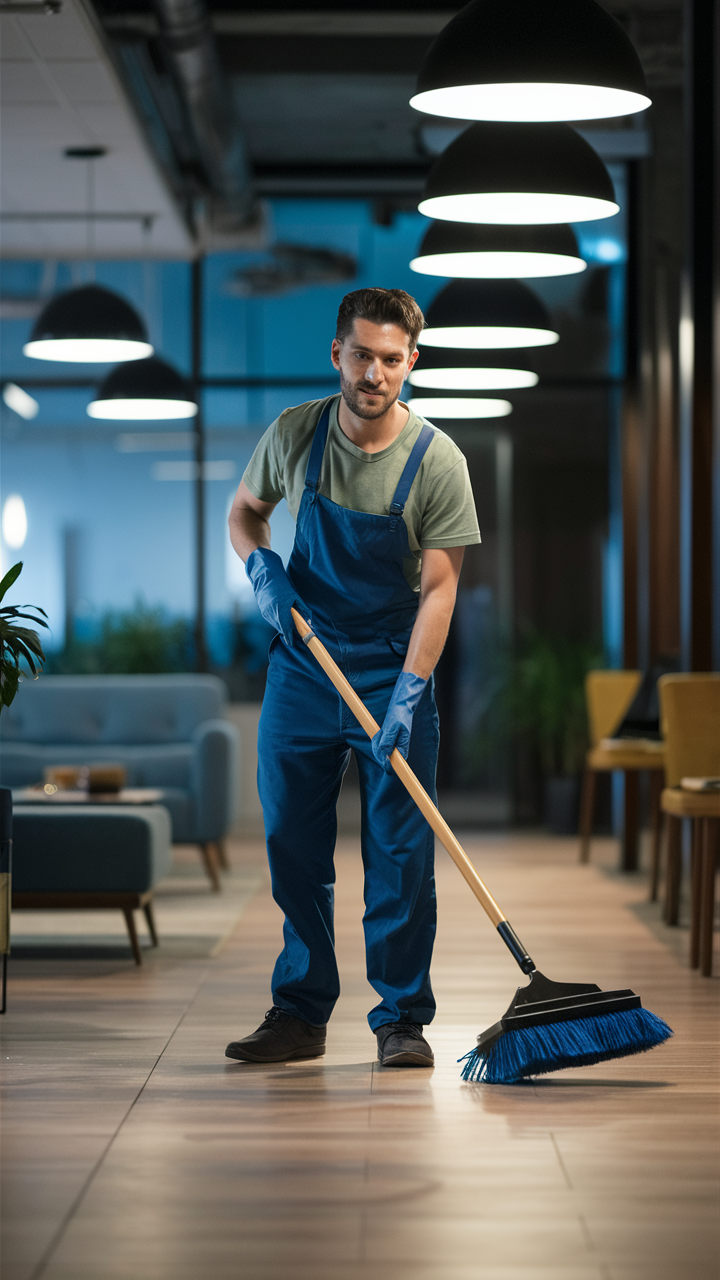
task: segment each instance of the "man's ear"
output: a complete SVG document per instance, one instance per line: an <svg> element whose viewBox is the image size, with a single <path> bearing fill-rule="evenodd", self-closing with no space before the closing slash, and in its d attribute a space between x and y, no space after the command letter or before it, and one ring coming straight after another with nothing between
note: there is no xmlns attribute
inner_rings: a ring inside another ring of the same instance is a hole
<svg viewBox="0 0 720 1280"><path fill-rule="evenodd" d="M339 369L339 359L341 348L340 339L334 338L331 345L331 362L336 369Z"/></svg>
<svg viewBox="0 0 720 1280"><path fill-rule="evenodd" d="M416 348L410 357L408 363L407 370L408 374L414 366L419 356L419 350Z"/></svg>

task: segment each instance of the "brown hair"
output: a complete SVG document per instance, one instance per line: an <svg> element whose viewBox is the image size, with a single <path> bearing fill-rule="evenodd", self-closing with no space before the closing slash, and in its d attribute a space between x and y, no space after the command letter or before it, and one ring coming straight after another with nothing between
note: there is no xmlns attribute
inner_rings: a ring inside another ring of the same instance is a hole
<svg viewBox="0 0 720 1280"><path fill-rule="evenodd" d="M425 326L425 320L422 312L415 300L403 290L370 287L349 292L341 302L337 319L336 338L342 342L350 335L356 319L362 319L377 324L394 324L404 330L410 341L410 352L414 351L420 334Z"/></svg>

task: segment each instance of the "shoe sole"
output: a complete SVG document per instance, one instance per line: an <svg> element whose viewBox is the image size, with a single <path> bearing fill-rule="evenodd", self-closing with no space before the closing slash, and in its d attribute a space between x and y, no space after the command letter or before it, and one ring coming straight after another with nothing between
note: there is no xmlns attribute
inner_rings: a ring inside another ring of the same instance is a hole
<svg viewBox="0 0 720 1280"><path fill-rule="evenodd" d="M300 1048L288 1053L272 1056L258 1056L244 1050L232 1051L231 1045L226 1049L225 1056L230 1059L255 1063L272 1063L307 1058L313 1058L324 1056L326 1051L326 1045L319 1047Z"/></svg>
<svg viewBox="0 0 720 1280"><path fill-rule="evenodd" d="M425 1055L411 1051L404 1051L400 1053L377 1059L380 1065L386 1067L412 1066L429 1068L434 1066L434 1058L430 1059Z"/></svg>

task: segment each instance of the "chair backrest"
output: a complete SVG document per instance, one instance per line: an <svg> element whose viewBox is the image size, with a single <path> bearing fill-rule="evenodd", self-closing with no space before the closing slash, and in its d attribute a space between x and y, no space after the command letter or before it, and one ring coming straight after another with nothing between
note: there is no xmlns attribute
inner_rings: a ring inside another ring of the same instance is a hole
<svg viewBox="0 0 720 1280"><path fill-rule="evenodd" d="M622 720L633 699L642 679L642 672L635 670L595 670L588 672L585 681L586 700L591 742L594 747L604 738L610 737Z"/></svg>
<svg viewBox="0 0 720 1280"><path fill-rule="evenodd" d="M658 683L661 712L661 725L665 744L665 766L666 786L677 786L683 776L720 776L720 673L684 673L662 676Z"/></svg>

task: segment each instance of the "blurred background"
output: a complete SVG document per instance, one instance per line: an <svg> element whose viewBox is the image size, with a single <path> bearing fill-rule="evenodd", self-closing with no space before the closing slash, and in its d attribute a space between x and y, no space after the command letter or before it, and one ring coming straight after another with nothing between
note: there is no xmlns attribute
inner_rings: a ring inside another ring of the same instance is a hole
<svg viewBox="0 0 720 1280"><path fill-rule="evenodd" d="M3 146L2 259L0 263L3 570L23 559L22 596L47 609L50 672L214 671L225 679L240 724L253 726L262 695L269 637L226 531L228 506L261 433L287 405L332 394L338 384L328 356L339 302L346 291L369 285L406 288L425 309L447 281L409 268L429 223L416 209L429 166L464 125L419 114L408 105L423 54L457 6L437 0L372 0L361 8L281 0L258 9L239 0L190 5L140 0L2 0ZM582 678L591 666L646 668L660 655L688 656L693 602L680 591L680 555L701 555L702 533L681 534L692 500L682 483L681 304L687 261L683 188L703 166L683 144L684 20L680 0L613 1L604 5L627 27L645 68L654 105L638 115L578 126L609 169L620 211L612 218L574 225L585 272L526 282L547 307L560 342L532 353L538 386L506 393L513 414L496 422L433 420L456 440L468 459L484 542L466 553L453 627L436 676L443 732L438 781L449 818L477 826L543 821L545 780L558 775L578 780L587 747ZM57 363L22 355L34 322L52 295L91 282L115 290L143 316L153 348L191 382L201 409L196 419L167 421L96 421L85 410L111 366ZM273 516L273 546L287 559L295 530L283 503ZM708 649L700 669L718 666L719 626L696 624L695 641ZM600 820L613 821L609 782Z"/></svg>

